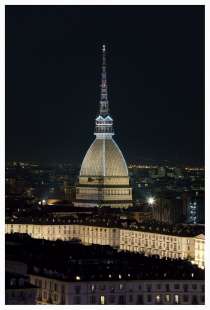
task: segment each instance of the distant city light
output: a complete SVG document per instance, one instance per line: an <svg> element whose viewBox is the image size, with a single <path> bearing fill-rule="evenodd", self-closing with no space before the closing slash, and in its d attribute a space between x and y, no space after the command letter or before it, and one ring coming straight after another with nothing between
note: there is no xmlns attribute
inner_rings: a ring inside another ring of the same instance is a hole
<svg viewBox="0 0 210 310"><path fill-rule="evenodd" d="M147 200L147 201L149 205L153 205L155 202L155 201L154 197L149 197Z"/></svg>

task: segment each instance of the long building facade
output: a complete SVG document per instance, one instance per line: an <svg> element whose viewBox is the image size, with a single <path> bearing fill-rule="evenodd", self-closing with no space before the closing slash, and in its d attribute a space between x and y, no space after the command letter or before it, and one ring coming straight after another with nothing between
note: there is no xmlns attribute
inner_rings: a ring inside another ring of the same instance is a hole
<svg viewBox="0 0 210 310"><path fill-rule="evenodd" d="M156 304L171 305L176 305L180 304L184 305L201 304L205 303L204 291L205 291L203 280L195 280L191 279L185 280L143 280L95 281L80 281L78 276L78 281L71 281L59 280L46 275L36 274L34 273L29 275L31 283L39 287L37 298L37 304L50 304L77 305L81 304L86 305L114 305L121 304L132 305L139 304L152 305Z"/></svg>
<svg viewBox="0 0 210 310"><path fill-rule="evenodd" d="M160 257L188 259L194 264L198 265L201 268L205 268L205 237L203 234L196 236L184 236L170 235L144 231L114 227L106 227L76 224L21 224L9 223L5 225L6 227L6 233L26 233L34 238L50 240L58 240L56 239L64 240L79 239L84 244L90 244L109 245L120 250L134 252L141 252L147 255L159 255Z"/></svg>
<svg viewBox="0 0 210 310"><path fill-rule="evenodd" d="M80 169L79 181L76 187L76 199L74 203L75 206L97 207L106 206L127 208L132 206L132 189L130 186L128 170L124 157L113 137L114 133L113 128L113 120L109 112L108 91L106 69L106 48L103 44L102 53L102 63L101 86L101 93L99 107L99 114L95 121L95 130L94 134L96 137L85 156Z"/></svg>

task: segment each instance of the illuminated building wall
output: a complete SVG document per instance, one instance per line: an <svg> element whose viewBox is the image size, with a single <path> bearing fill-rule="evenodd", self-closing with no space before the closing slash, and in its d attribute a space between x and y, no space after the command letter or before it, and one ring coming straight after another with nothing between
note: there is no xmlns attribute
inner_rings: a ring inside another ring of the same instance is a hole
<svg viewBox="0 0 210 310"><path fill-rule="evenodd" d="M199 266L204 267L205 255L205 238L203 234L202 234L200 235L199 235L194 238L195 242L194 246L195 252L195 256L194 254L195 259L195 263Z"/></svg>
<svg viewBox="0 0 210 310"><path fill-rule="evenodd" d="M187 259L196 264L201 268L205 267L204 258L204 248L205 238L203 234L196 237L186 237L162 234L155 233L136 230L106 227L72 224L65 225L39 224L6 224L6 233L26 233L35 238L51 240L69 240L75 238L80 239L83 244L90 244L109 245L113 247L132 252L142 252L146 255L155 254L161 257L176 258ZM202 241L202 246L198 246Z"/></svg>

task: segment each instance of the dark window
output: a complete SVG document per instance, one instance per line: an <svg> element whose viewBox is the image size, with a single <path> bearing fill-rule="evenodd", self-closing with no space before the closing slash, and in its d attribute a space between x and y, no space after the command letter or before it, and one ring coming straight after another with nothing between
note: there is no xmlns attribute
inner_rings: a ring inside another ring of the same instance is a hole
<svg viewBox="0 0 210 310"><path fill-rule="evenodd" d="M189 296L187 295L183 295L183 300L184 302L188 302L189 298Z"/></svg>
<svg viewBox="0 0 210 310"><path fill-rule="evenodd" d="M61 304L65 304L65 295L63 293L61 296Z"/></svg>
<svg viewBox="0 0 210 310"><path fill-rule="evenodd" d="M110 289L110 292L114 293L115 291L115 287L113 285Z"/></svg>
<svg viewBox="0 0 210 310"><path fill-rule="evenodd" d="M75 286L75 292L76 294L80 294L81 288L80 286Z"/></svg>
<svg viewBox="0 0 210 310"><path fill-rule="evenodd" d="M143 296L142 295L138 295L137 300L137 304L140 304L138 305L144 304L143 300Z"/></svg>
<svg viewBox="0 0 210 310"><path fill-rule="evenodd" d="M151 295L147 295L147 301L150 302L152 301L152 296Z"/></svg>
<svg viewBox="0 0 210 310"><path fill-rule="evenodd" d="M180 288L180 284L175 284L174 287L175 289L179 289Z"/></svg>
<svg viewBox="0 0 210 310"><path fill-rule="evenodd" d="M90 303L92 304L96 304L96 298L93 294L90 298Z"/></svg>
<svg viewBox="0 0 210 310"><path fill-rule="evenodd" d="M192 288L193 290L197 289L197 284L192 284Z"/></svg>
<svg viewBox="0 0 210 310"><path fill-rule="evenodd" d="M201 302L204 303L205 303L205 296L203 295L201 295Z"/></svg>
<svg viewBox="0 0 210 310"><path fill-rule="evenodd" d="M11 297L14 298L15 296L15 294L12 290Z"/></svg>
<svg viewBox="0 0 210 310"><path fill-rule="evenodd" d="M61 288L61 292L64 293L65 293L65 285L62 285Z"/></svg>
<svg viewBox="0 0 210 310"><path fill-rule="evenodd" d="M74 301L75 304L80 304L80 297L79 296L75 296Z"/></svg>
<svg viewBox="0 0 210 310"><path fill-rule="evenodd" d="M44 299L47 299L47 293L48 292L44 291L43 296Z"/></svg>
<svg viewBox="0 0 210 310"><path fill-rule="evenodd" d="M42 299L42 290L38 290L38 292L37 299L40 300Z"/></svg>
<svg viewBox="0 0 210 310"><path fill-rule="evenodd" d="M187 292L188 290L188 285L186 284L183 285L184 292Z"/></svg>
<svg viewBox="0 0 210 310"><path fill-rule="evenodd" d="M169 284L166 284L165 287L166 287L166 291L169 291L170 289Z"/></svg>
<svg viewBox="0 0 210 310"><path fill-rule="evenodd" d="M196 295L193 295L192 300L192 304L198 304L198 299Z"/></svg>
<svg viewBox="0 0 210 310"><path fill-rule="evenodd" d="M129 295L129 302L133 302L133 295Z"/></svg>
<svg viewBox="0 0 210 310"><path fill-rule="evenodd" d="M54 300L56 303L57 299L57 294L54 294Z"/></svg>
<svg viewBox="0 0 210 310"><path fill-rule="evenodd" d="M150 292L151 292L151 285L147 285L147 291Z"/></svg>
<svg viewBox="0 0 210 310"><path fill-rule="evenodd" d="M119 304L125 304L125 296L121 295L119 297Z"/></svg>

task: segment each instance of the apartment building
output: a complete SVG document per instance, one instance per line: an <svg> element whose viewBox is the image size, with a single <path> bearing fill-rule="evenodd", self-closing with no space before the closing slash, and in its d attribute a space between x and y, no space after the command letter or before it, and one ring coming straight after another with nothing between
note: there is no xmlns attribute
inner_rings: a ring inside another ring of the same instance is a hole
<svg viewBox="0 0 210 310"><path fill-rule="evenodd" d="M142 252L146 255L156 254L161 257L174 258L189 259L192 263L196 264L201 268L205 268L204 252L205 248L205 236L201 234L197 236L192 236L172 235L154 232L142 231L135 229L124 229L124 228L77 224L59 224L61 225L51 223L47 224L38 223L34 224L12 223L8 223L6 226L6 233L26 233L34 238L50 240L56 240L58 239L63 240L80 239L83 244L90 244L109 245L120 250L135 252Z"/></svg>
<svg viewBox="0 0 210 310"><path fill-rule="evenodd" d="M140 304L150 305L159 304L169 305L178 304L186 305L195 304L204 304L205 300L204 293L204 281L191 279L187 280L130 280L108 281L81 281L79 274L75 279L75 281L63 281L49 276L37 274L30 274L30 282L39 287L37 295L37 304L74 304L96 304L106 304L110 305L123 304L131 305Z"/></svg>

